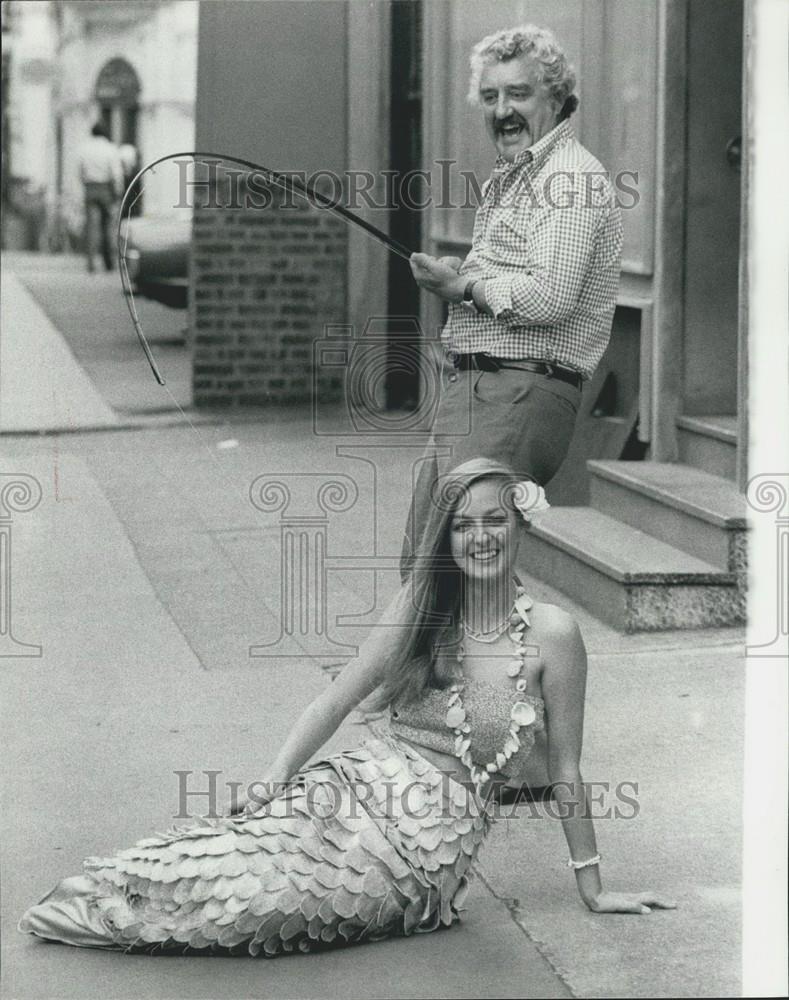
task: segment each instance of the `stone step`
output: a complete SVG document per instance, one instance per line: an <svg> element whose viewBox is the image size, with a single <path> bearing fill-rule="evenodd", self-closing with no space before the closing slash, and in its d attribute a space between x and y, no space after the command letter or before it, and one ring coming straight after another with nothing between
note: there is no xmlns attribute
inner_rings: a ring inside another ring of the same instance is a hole
<svg viewBox="0 0 789 1000"><path fill-rule="evenodd" d="M591 460L587 464L590 474L590 500L594 508L656 538L703 560L726 572L745 573L746 499L731 481L688 465L651 462Z"/></svg>
<svg viewBox="0 0 789 1000"><path fill-rule="evenodd" d="M600 618L624 632L630 632L731 625L744 621L744 599L734 575L590 507L555 507L536 518L522 543L518 561L519 568L562 591Z"/></svg>
<svg viewBox="0 0 789 1000"><path fill-rule="evenodd" d="M719 415L704 416L681 416L677 418L678 440L678 449L680 461L712 474L736 481L737 429L737 416Z"/></svg>

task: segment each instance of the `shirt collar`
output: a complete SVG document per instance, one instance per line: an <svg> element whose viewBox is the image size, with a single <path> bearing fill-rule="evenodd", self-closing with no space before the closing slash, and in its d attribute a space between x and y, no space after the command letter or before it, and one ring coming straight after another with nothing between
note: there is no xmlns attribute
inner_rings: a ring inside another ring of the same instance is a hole
<svg viewBox="0 0 789 1000"><path fill-rule="evenodd" d="M505 160L501 155L497 156L495 167L497 171L504 173L511 169L530 165L535 171L540 169L555 149L560 145L575 138L574 131L567 118L556 126L534 145L523 151L512 161Z"/></svg>

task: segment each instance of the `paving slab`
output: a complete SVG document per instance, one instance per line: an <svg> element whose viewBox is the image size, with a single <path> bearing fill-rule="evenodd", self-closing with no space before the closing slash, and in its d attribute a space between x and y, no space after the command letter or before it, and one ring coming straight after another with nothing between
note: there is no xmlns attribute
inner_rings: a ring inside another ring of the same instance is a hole
<svg viewBox="0 0 789 1000"><path fill-rule="evenodd" d="M114 426L118 418L101 396L56 329L14 273L4 266L0 278L0 433Z"/></svg>
<svg viewBox="0 0 789 1000"><path fill-rule="evenodd" d="M596 785L595 823L605 887L621 891L654 890L676 900L679 909L640 916L591 914L578 899L572 874L564 865L566 846L559 821L542 807L519 807L497 823L478 863L485 880L501 899L510 899L514 913L577 997L732 997L741 995L741 819L744 710L744 662L738 647L723 649L694 649L590 656L582 776Z"/></svg>
<svg viewBox="0 0 789 1000"><path fill-rule="evenodd" d="M130 318L118 271L87 273L83 256L69 254L51 255L33 253L5 252L4 259L5 268L14 272L51 323L55 326L106 402L125 421L152 415L171 413L191 404L191 354L186 342L187 310L173 309L137 295L135 302L142 326L167 385L163 388L156 383L140 346Z"/></svg>

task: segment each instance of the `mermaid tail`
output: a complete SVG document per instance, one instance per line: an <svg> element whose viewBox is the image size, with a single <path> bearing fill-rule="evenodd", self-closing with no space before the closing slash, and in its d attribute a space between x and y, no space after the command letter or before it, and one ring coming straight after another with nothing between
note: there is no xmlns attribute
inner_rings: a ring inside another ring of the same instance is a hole
<svg viewBox="0 0 789 1000"><path fill-rule="evenodd" d="M457 918L470 876L469 868L488 829L489 819L470 790L442 774L416 752L391 738L369 739L360 748L330 757L300 773L284 793L253 815L201 821L196 827L146 839L110 858L86 860L85 875L64 882L23 916L19 928L39 936L81 946L153 950L228 949L266 956L432 930Z"/></svg>

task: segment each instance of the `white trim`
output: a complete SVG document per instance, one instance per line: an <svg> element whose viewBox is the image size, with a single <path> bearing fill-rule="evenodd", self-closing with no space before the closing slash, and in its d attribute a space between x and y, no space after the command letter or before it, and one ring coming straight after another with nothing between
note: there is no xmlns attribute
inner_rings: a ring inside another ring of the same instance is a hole
<svg viewBox="0 0 789 1000"><path fill-rule="evenodd" d="M687 0L660 0L658 15L658 60L657 81L655 230L654 279L654 318L652 340L652 378L650 406L651 449L649 457L654 461L671 462L678 458L676 420L681 408L682 373L682 355L684 332L684 264L680 250L684 245L686 156L683 109L687 90L686 42L687 30Z"/></svg>

